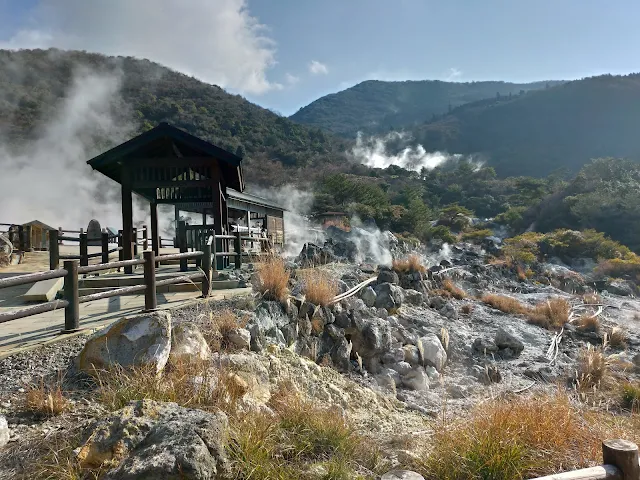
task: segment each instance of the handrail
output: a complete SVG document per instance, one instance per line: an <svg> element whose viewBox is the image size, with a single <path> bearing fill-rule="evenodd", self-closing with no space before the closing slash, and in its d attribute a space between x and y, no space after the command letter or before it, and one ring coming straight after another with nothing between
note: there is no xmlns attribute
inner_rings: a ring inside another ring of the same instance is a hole
<svg viewBox="0 0 640 480"><path fill-rule="evenodd" d="M43 272L39 272L0 279L0 289L15 286L27 284L50 279L61 278L67 275L67 271L63 269L59 269L57 270L52 270Z"/></svg>
<svg viewBox="0 0 640 480"><path fill-rule="evenodd" d="M118 261L114 262L104 263L94 265L84 266L78 268L78 273L82 274L105 270L117 268L121 268L127 266L135 266L144 264L144 260L140 259L134 259L132 260Z"/></svg>
<svg viewBox="0 0 640 480"><path fill-rule="evenodd" d="M21 309L11 311L4 313L0 313L0 323L4 323L9 321L18 319L63 308L66 308L70 303L66 300L55 300L52 301Z"/></svg>

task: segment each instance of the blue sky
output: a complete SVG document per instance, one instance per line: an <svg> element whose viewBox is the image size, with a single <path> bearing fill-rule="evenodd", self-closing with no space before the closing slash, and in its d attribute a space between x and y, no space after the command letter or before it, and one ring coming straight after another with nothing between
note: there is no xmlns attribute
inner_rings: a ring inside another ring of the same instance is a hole
<svg viewBox="0 0 640 480"><path fill-rule="evenodd" d="M413 79L530 81L548 79L571 79L603 73L619 74L640 71L638 51L640 44L640 2L623 0L610 2L587 0L540 0L533 2L498 0L321 0L49 0L0 0L0 46L10 48L55 46L146 57L237 92L259 104L288 115L322 95L344 89L366 79L398 80Z"/></svg>

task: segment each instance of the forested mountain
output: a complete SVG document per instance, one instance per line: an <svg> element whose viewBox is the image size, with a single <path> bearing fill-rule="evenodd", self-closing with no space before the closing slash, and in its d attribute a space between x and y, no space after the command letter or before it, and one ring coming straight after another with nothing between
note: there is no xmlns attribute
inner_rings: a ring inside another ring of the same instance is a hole
<svg viewBox="0 0 640 480"><path fill-rule="evenodd" d="M442 115L461 105L479 100L501 96L517 95L521 92L546 88L562 83L558 81L540 82L521 84L493 81L463 83L425 80L396 82L369 80L343 91L325 96L302 108L289 118L300 123L315 126L346 137L355 137L359 131L369 134L382 133L391 130L399 130L432 120L434 116Z"/></svg>
<svg viewBox="0 0 640 480"><path fill-rule="evenodd" d="M317 128L300 125L249 102L240 96L227 93L223 89L169 69L150 61L124 57L118 58L78 51L51 50L0 51L0 134L7 142L15 144L27 141L38 135L36 127L51 120L51 114L71 92L73 79L78 76L82 68L94 73L119 76L121 83L118 94L114 96L112 110L124 122L133 123L134 134L150 128L164 121L246 157L250 176L253 170L252 165L260 165L260 175L270 165L280 168L284 165L298 168L318 163L329 164L342 156L347 148L345 142Z"/></svg>
<svg viewBox="0 0 640 480"><path fill-rule="evenodd" d="M592 158L612 156L640 160L640 137L637 132L640 121L640 73L624 76L603 75L570 82L547 89L529 92L518 96L494 98L461 106L443 117L413 129L415 140L429 150L444 150L457 153L482 153L495 168L500 176L515 175L543 176L559 168L563 168L575 173Z"/></svg>

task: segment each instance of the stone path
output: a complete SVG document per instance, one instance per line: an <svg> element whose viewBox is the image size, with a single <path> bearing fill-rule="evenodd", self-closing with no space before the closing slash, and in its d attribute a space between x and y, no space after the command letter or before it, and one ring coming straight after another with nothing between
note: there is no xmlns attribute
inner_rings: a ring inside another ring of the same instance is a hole
<svg viewBox="0 0 640 480"><path fill-rule="evenodd" d="M32 348L68 337L60 334L64 324L64 310L56 310L0 324L0 359L19 351ZM101 328L126 315L139 312L144 308L144 295L131 295L98 300L80 305L80 325L84 332ZM0 278L48 269L48 252L30 252L22 264L8 267L0 270ZM23 308L27 305L21 297L32 286L28 285L0 289L0 312ZM158 308L175 308L197 300L200 296L200 292L174 292L157 294ZM251 288L238 288L234 289L213 290L210 298L215 300L251 293Z"/></svg>

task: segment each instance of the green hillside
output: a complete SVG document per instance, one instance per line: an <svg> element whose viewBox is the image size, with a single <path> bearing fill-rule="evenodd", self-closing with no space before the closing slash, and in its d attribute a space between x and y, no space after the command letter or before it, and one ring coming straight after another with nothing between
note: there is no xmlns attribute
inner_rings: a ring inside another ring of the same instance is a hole
<svg viewBox="0 0 640 480"><path fill-rule="evenodd" d="M355 137L358 131L371 134L401 129L432 120L434 116L445 114L452 108L471 102L488 98L495 98L498 94L502 96L516 95L523 91L540 89L562 83L555 81L520 84L495 81L460 83L429 80L394 82L372 80L363 82L343 91L323 97L302 108L290 118L296 122L321 128L346 137Z"/></svg>

